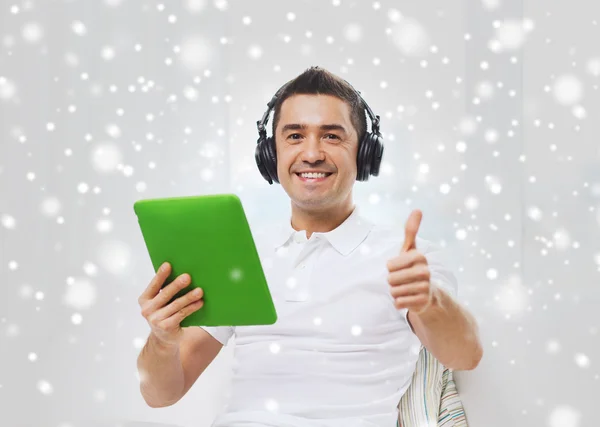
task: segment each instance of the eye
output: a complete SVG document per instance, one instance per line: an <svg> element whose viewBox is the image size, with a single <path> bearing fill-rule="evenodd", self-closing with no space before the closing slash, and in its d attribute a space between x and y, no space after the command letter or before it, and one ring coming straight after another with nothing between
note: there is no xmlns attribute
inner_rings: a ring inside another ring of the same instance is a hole
<svg viewBox="0 0 600 427"><path fill-rule="evenodd" d="M302 135L298 133L293 133L295 134L291 134L286 138L290 139L297 140L297 138L293 138L294 136L298 136L302 137ZM340 139L337 135L333 134L325 134L325 136L332 136L334 140L335 139Z"/></svg>

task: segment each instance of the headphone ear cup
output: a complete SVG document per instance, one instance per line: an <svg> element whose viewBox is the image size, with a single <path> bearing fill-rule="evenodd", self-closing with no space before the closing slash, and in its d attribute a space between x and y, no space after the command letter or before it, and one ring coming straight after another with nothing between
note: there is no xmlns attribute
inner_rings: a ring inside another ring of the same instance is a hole
<svg viewBox="0 0 600 427"><path fill-rule="evenodd" d="M381 136L373 133L366 133L361 144L360 144L357 157L357 181L367 181L370 175L376 176L378 175L383 153L383 145Z"/></svg>
<svg viewBox="0 0 600 427"><path fill-rule="evenodd" d="M275 141L273 137L268 137L266 140L264 145L265 165L271 179L277 183L279 183L277 171L277 159L276 154Z"/></svg>
<svg viewBox="0 0 600 427"><path fill-rule="evenodd" d="M269 184L272 184L272 180L269 173L267 163L268 163L268 159L265 153L266 149L265 150L266 141L262 138L259 137L255 150L255 160L258 168L263 178L269 182Z"/></svg>
<svg viewBox="0 0 600 427"><path fill-rule="evenodd" d="M383 155L384 147L381 136L377 134L371 134L373 139L370 146L374 149L370 155L371 165L370 170L370 174L374 176L378 176Z"/></svg>
<svg viewBox="0 0 600 427"><path fill-rule="evenodd" d="M364 181L368 180L369 175L368 170L370 166L370 161L367 156L369 148L370 140L370 133L366 133L361 142L358 149L357 158L357 181Z"/></svg>

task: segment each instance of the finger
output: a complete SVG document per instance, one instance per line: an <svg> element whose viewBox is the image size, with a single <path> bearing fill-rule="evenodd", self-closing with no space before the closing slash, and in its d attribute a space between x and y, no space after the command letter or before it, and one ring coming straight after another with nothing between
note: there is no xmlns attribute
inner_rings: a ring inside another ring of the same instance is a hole
<svg viewBox="0 0 600 427"><path fill-rule="evenodd" d="M164 283L164 282L169 275L171 270L170 262L165 262L159 268L155 275L150 282L148 286L141 295L139 299L140 304L142 304L146 301L153 299L159 292Z"/></svg>
<svg viewBox="0 0 600 427"><path fill-rule="evenodd" d="M174 312L169 316L161 320L161 326L165 329L170 329L180 325L181 321L188 316L203 307L204 303L204 299L200 299L194 301Z"/></svg>
<svg viewBox="0 0 600 427"><path fill-rule="evenodd" d="M390 292L393 298L410 296L414 296L422 294L427 294L429 287L429 282L423 281L414 283L406 284L399 286L392 286Z"/></svg>
<svg viewBox="0 0 600 427"><path fill-rule="evenodd" d="M415 249L404 252L398 255L389 259L386 265L387 269L391 272L407 268L417 264L426 264L427 262L426 258L422 253Z"/></svg>
<svg viewBox="0 0 600 427"><path fill-rule="evenodd" d="M191 305L203 305L203 291L201 288L197 288L177 298L172 302L156 311L153 321L158 322L167 319L173 316L184 316L179 319L179 321L193 311Z"/></svg>
<svg viewBox="0 0 600 427"><path fill-rule="evenodd" d="M162 288L159 294L154 298L161 304L158 308L162 307L170 303L175 298L176 294L187 287L191 285L191 277L188 273L183 273L170 283L166 286ZM188 291L186 294L190 292Z"/></svg>
<svg viewBox="0 0 600 427"><path fill-rule="evenodd" d="M426 281L430 281L430 272L427 266L422 264L418 264L406 269L395 271L390 272L387 279L390 286L397 286L415 282Z"/></svg>
<svg viewBox="0 0 600 427"><path fill-rule="evenodd" d="M157 311L165 306L170 303L174 296L181 290L189 286L190 282L190 278L189 274L185 273L177 277L170 283L165 287L151 300L146 303L145 310L151 313Z"/></svg>
<svg viewBox="0 0 600 427"><path fill-rule="evenodd" d="M417 209L412 211L406 223L405 228L405 237L401 252L404 252L416 248L416 236L419 229L422 216L422 212Z"/></svg>
<svg viewBox="0 0 600 427"><path fill-rule="evenodd" d="M428 295L420 294L421 295L408 296L396 298L394 300L394 306L399 309L402 308L408 308L419 305L427 303L428 299L429 299Z"/></svg>
<svg viewBox="0 0 600 427"><path fill-rule="evenodd" d="M165 329L171 329L175 327L180 325L181 321L190 315L198 310L203 307L204 300L200 300L190 304L177 312L166 319L162 321Z"/></svg>

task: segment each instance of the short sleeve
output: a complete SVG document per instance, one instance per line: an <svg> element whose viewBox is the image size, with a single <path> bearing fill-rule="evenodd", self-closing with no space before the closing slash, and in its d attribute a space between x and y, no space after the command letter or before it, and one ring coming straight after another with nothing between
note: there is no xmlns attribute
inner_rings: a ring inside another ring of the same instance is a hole
<svg viewBox="0 0 600 427"><path fill-rule="evenodd" d="M412 332L412 333L416 335L416 334L408 318L408 314L409 310L405 308L404 310L403 308L404 314L404 319L406 323L409 327Z"/></svg>
<svg viewBox="0 0 600 427"><path fill-rule="evenodd" d="M199 326L206 331L221 343L221 344L226 345L231 337L234 335L234 326Z"/></svg>
<svg viewBox="0 0 600 427"><path fill-rule="evenodd" d="M430 241L423 253L428 263L430 274L430 281L439 286L453 297L456 299L458 295L458 283L452 268L450 266L450 262L447 256L448 252L440 246L431 242Z"/></svg>

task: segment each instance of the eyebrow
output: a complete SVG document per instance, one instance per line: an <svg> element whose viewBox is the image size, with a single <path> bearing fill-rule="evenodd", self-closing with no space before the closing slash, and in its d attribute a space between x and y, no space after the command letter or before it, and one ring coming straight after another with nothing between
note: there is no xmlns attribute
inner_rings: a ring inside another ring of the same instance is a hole
<svg viewBox="0 0 600 427"><path fill-rule="evenodd" d="M284 125L281 132L284 133L289 130L305 130L309 127L305 124L299 124L293 123ZM324 124L319 127L322 130L337 130L345 134L347 134L345 127L339 124Z"/></svg>

